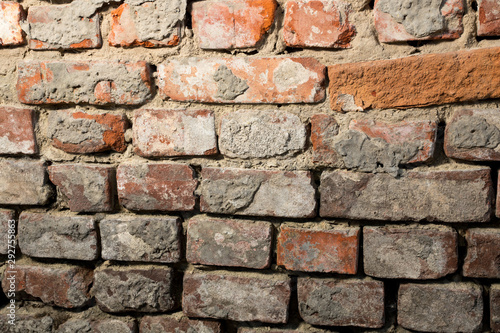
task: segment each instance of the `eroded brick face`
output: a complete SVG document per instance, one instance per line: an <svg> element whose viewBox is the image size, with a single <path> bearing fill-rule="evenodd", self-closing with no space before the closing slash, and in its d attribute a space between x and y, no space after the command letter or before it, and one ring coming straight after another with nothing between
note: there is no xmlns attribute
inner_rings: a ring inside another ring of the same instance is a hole
<svg viewBox="0 0 500 333"><path fill-rule="evenodd" d="M500 269L498 261L500 256L500 233L498 230L490 228L481 229L477 228L472 228L467 230L466 234L467 250L467 255L464 261L463 268L463 275L466 276L480 278L500 278Z"/></svg>
<svg viewBox="0 0 500 333"><path fill-rule="evenodd" d="M478 36L500 36L500 3L496 0L482 0L478 2L479 6L478 7L477 28L477 32Z"/></svg>
<svg viewBox="0 0 500 333"><path fill-rule="evenodd" d="M38 152L34 130L34 111L30 109L25 109L9 107L0 107L0 154L22 154L31 155Z"/></svg>
<svg viewBox="0 0 500 333"><path fill-rule="evenodd" d="M160 316L146 316L141 319L140 326L140 333L166 333L171 332L186 333L194 331L197 332L218 333L222 332L221 323L214 321L190 319L184 316L181 317L168 315L164 315Z"/></svg>
<svg viewBox="0 0 500 333"><path fill-rule="evenodd" d="M23 8L19 3L11 1L2 1L0 4L0 24L2 27L0 30L0 46L20 45L25 43L25 34L21 26L20 21L24 18L25 14Z"/></svg>

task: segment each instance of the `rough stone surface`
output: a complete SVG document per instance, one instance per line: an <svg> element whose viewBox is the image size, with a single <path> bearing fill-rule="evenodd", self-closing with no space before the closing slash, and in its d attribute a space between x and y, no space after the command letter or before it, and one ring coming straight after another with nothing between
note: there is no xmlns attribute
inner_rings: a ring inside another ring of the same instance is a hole
<svg viewBox="0 0 500 333"><path fill-rule="evenodd" d="M125 215L109 215L105 219L100 222L100 231L102 251L102 258L106 260L135 261L171 263L179 262L181 256L181 246L180 242L181 224L179 218L166 216L149 216L139 215L135 216Z"/></svg>
<svg viewBox="0 0 500 333"><path fill-rule="evenodd" d="M134 137L135 152L139 155L145 157L211 155L217 153L217 141L215 131L215 122L213 112L206 110L143 110L134 111L133 131Z"/></svg>
<svg viewBox="0 0 500 333"><path fill-rule="evenodd" d="M355 105L362 110L370 108L407 108L469 101L500 97L500 48L485 48L483 49L467 50L438 54L417 55L398 59L332 65L328 67L330 99L330 107L336 111L346 111L346 105L340 97L348 94L353 97Z"/></svg>
<svg viewBox="0 0 500 333"><path fill-rule="evenodd" d="M149 316L144 316L141 320L139 329L141 333L168 333L172 332L179 333L193 333L197 332L204 333L221 333L222 331L220 323L215 321L201 320L190 319L180 314L173 314L175 315Z"/></svg>
<svg viewBox="0 0 500 333"><path fill-rule="evenodd" d="M96 61L66 62L53 60L55 61L23 61L18 64L18 74L17 89L19 102L27 104L50 104L73 103L78 104L83 103L99 105L116 104L134 105L146 102L152 96L152 85L149 66L144 62Z"/></svg>
<svg viewBox="0 0 500 333"><path fill-rule="evenodd" d="M497 0L480 0L478 8L477 29L477 36L500 36L500 2Z"/></svg>
<svg viewBox="0 0 500 333"><path fill-rule="evenodd" d="M199 41L199 46L203 49L226 49L254 47L263 37L273 24L277 4L275 0L246 0L240 1L232 0L193 2L191 14L194 32Z"/></svg>
<svg viewBox="0 0 500 333"><path fill-rule="evenodd" d="M481 278L500 278L500 230L491 228L480 229L478 228L471 228L466 231L467 253L463 266L463 276Z"/></svg>
<svg viewBox="0 0 500 333"><path fill-rule="evenodd" d="M80 212L105 212L112 211L114 207L115 187L115 169L113 166L90 164L61 164L49 166L49 176L51 181L56 185L63 196L63 200L68 202L69 207L71 211Z"/></svg>
<svg viewBox="0 0 500 333"><path fill-rule="evenodd" d="M153 164L122 164L118 167L117 174L118 194L120 203L128 209L142 211L188 211L194 209L195 201L194 191L197 186L197 181L194 177L193 171L188 165L163 163Z"/></svg>
<svg viewBox="0 0 500 333"><path fill-rule="evenodd" d="M398 323L405 328L418 331L435 332L477 332L481 330L481 323L483 316L483 307L482 290L481 286L471 283L442 283L440 284L401 284L398 293Z"/></svg>
<svg viewBox="0 0 500 333"><path fill-rule="evenodd" d="M26 315L16 315L15 321L15 325L10 324L8 321L9 319L5 313L0 319L0 331L7 333L43 333L52 332L54 325L54 321L50 316L46 316L38 317Z"/></svg>
<svg viewBox="0 0 500 333"><path fill-rule="evenodd" d="M291 282L288 276L275 274L271 276L257 273L247 273L240 275L233 273L218 271L207 272L201 271L193 271L184 275L184 279L182 304L183 312L190 317L196 317L222 319L238 321L257 321L269 323L286 323L288 319L288 311L291 293Z"/></svg>
<svg viewBox="0 0 500 333"><path fill-rule="evenodd" d="M334 0L295 0L286 2L286 8L283 33L284 40L287 45L293 47L311 47L334 48L350 48L350 43L356 33L355 27L350 23L349 16L352 10L350 5L346 2Z"/></svg>
<svg viewBox="0 0 500 333"><path fill-rule="evenodd" d="M119 152L124 152L126 148L125 137L125 131L127 128L127 121L123 115L116 115L108 113L91 114L83 111L61 110L55 110L50 112L48 119L49 129L48 137L52 139L52 145L57 148L69 153L96 153L111 150Z"/></svg>
<svg viewBox="0 0 500 333"><path fill-rule="evenodd" d="M34 154L38 152L34 130L34 110L9 107L0 107L0 154Z"/></svg>
<svg viewBox="0 0 500 333"><path fill-rule="evenodd" d="M137 332L134 321L130 320L126 321L126 320L117 319L114 318L112 319L93 320L89 319L71 319L60 325L55 333L123 333L135 333Z"/></svg>
<svg viewBox="0 0 500 333"><path fill-rule="evenodd" d="M25 15L23 8L19 3L12 1L2 1L0 4L0 46L20 45L25 43L24 31L21 26L21 21Z"/></svg>
<svg viewBox="0 0 500 333"><path fill-rule="evenodd" d="M164 266L128 266L130 267L110 266L112 267L101 268L95 271L94 287L94 291L97 304L102 311L114 313L118 313L131 311L138 312L162 312L174 310L177 304L175 292L173 285L174 273L171 268Z"/></svg>
<svg viewBox="0 0 500 333"><path fill-rule="evenodd" d="M417 279L435 279L443 277L456 271L458 263L457 234L454 229L449 227L428 225L423 226L413 225L409 226L363 227L363 249L364 271L367 275L380 278Z"/></svg>
<svg viewBox="0 0 500 333"><path fill-rule="evenodd" d="M2 242L0 246L0 254L8 254L9 246L8 248L9 242L9 235L12 235L12 233L9 234L9 229L12 230L9 226L15 225L15 230L17 230L17 222L13 219L15 219L15 210L0 209L0 241ZM11 221L11 223L8 222Z"/></svg>
<svg viewBox="0 0 500 333"><path fill-rule="evenodd" d="M299 218L314 217L316 213L315 191L310 172L306 171L292 171L254 170L230 168L203 168L201 174L202 181L197 191L200 195L200 208L201 212L241 215L268 216Z"/></svg>
<svg viewBox="0 0 500 333"><path fill-rule="evenodd" d="M268 267L271 262L272 234L272 226L269 222L226 219L211 218L206 216L198 216L188 221L187 233L186 258L188 262L195 264L226 266L232 266L261 269Z"/></svg>
<svg viewBox="0 0 500 333"><path fill-rule="evenodd" d="M492 332L500 332L500 284L492 284L490 288L489 296L490 302L490 307L489 305L490 313L490 325Z"/></svg>
<svg viewBox="0 0 500 333"><path fill-rule="evenodd" d="M490 220L492 209L492 190L490 169L485 166L472 169L461 169L420 171L412 170L407 172L406 176L396 178L387 174L367 174L344 171L324 171L321 176L320 195L320 216L325 217L339 217L353 219L364 219L394 221L419 221L468 222L486 222Z"/></svg>
<svg viewBox="0 0 500 333"><path fill-rule="evenodd" d="M96 222L92 216L80 216L55 213L50 214L44 213L34 213L25 211L20 214L18 229L18 243L22 253L31 257L46 258L72 259L77 260L94 260L98 258Z"/></svg>
<svg viewBox="0 0 500 333"><path fill-rule="evenodd" d="M313 58L239 58L185 58L173 59L158 65L159 88L161 96L176 101L186 101L228 103L313 103L322 101L325 96L324 84L325 80L325 67Z"/></svg>
<svg viewBox="0 0 500 333"><path fill-rule="evenodd" d="M297 284L298 300L300 315L306 322L315 325L342 326L351 326L375 328L379 328L383 326L385 321L384 308L384 283L367 278L363 279L347 279L343 280L337 279L298 278Z"/></svg>
<svg viewBox="0 0 500 333"><path fill-rule="evenodd" d="M290 156L305 149L306 141L306 129L299 117L289 112L277 111L266 111L246 110L244 111L237 111L225 114L220 121L219 132L219 146L222 154L230 157L245 158L266 158L284 156Z"/></svg>
<svg viewBox="0 0 500 333"><path fill-rule="evenodd" d="M313 272L323 272L345 274L356 274L357 270L359 237L360 227L332 226L325 226L324 229L305 227L295 224L282 224L280 230L277 242L277 264L284 267L289 270Z"/></svg>

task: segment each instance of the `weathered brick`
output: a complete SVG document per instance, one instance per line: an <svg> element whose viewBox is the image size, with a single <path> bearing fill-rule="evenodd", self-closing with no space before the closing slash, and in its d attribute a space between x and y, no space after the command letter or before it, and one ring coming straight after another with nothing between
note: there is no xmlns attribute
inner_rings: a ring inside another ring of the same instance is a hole
<svg viewBox="0 0 500 333"><path fill-rule="evenodd" d="M203 168L201 174L202 181L198 190L200 197L200 210L203 212L239 215L272 216L299 218L314 217L316 212L315 190L310 171L291 171L257 170L229 168Z"/></svg>
<svg viewBox="0 0 500 333"><path fill-rule="evenodd" d="M176 297L176 287L173 285L174 281L174 270L165 266L111 266L95 270L94 291L97 304L102 311L116 313L132 311L139 312L161 312L170 311L176 308L177 304Z"/></svg>
<svg viewBox="0 0 500 333"><path fill-rule="evenodd" d="M383 108L405 108L461 102L500 97L500 48L485 48L438 54L432 54L412 56L398 59L332 65L328 67L330 100L330 105L333 110L340 111L349 111L354 109Z"/></svg>
<svg viewBox="0 0 500 333"><path fill-rule="evenodd" d="M202 1L193 3L192 10L192 14L193 30L199 41L199 46L203 49L226 49L254 47L263 37L273 24L277 5L275 0L220 0L211 2Z"/></svg>
<svg viewBox="0 0 500 333"><path fill-rule="evenodd" d="M364 219L398 221L422 221L420 220L451 222L486 222L490 220L492 209L492 189L490 169L486 167L477 168L423 171L409 170L405 176L397 178L387 174L357 173L346 171L324 171L321 176L320 195L320 216L325 217L339 217L353 219Z"/></svg>
<svg viewBox="0 0 500 333"><path fill-rule="evenodd" d="M48 167L50 180L56 185L63 196L63 200L68 202L69 207L71 211L80 212L103 212L112 211L114 207L115 189L115 169L113 166L93 164L62 164L58 165L53 165Z"/></svg>
<svg viewBox="0 0 500 333"><path fill-rule="evenodd" d="M35 154L37 151L37 147L34 130L34 110L9 107L0 107L0 154Z"/></svg>
<svg viewBox="0 0 500 333"><path fill-rule="evenodd" d="M144 61L134 62L112 61L86 61L74 62L52 61L26 61L18 63L18 74L17 89L19 101L26 104L52 104L73 103L77 104L84 103L99 105L118 104L134 105L146 102L152 95L152 85L149 66Z"/></svg>
<svg viewBox="0 0 500 333"><path fill-rule="evenodd" d="M20 214L18 229L18 243L22 253L31 257L46 258L72 259L77 260L94 260L98 258L96 222L92 216L78 216L74 214L52 213L40 213L24 211Z"/></svg>
<svg viewBox="0 0 500 333"><path fill-rule="evenodd" d="M20 23L23 19L25 15L23 8L19 3L11 1L0 1L0 26L3 26L0 30L0 46L20 45L25 43L25 35Z"/></svg>
<svg viewBox="0 0 500 333"><path fill-rule="evenodd" d="M118 195L121 204L130 210L159 211L188 211L194 209L195 201L194 191L197 186L197 181L194 177L193 171L188 165L178 164L159 163L155 164L120 164L117 170Z"/></svg>
<svg viewBox="0 0 500 333"><path fill-rule="evenodd" d="M164 99L168 98L175 101L188 101L226 103L313 103L322 101L325 96L325 90L323 86L325 81L325 67L313 58L240 58L188 58L172 59L158 66L158 70L160 94Z"/></svg>
<svg viewBox="0 0 500 333"><path fill-rule="evenodd" d="M8 254L9 246L9 240L15 240L15 238L12 238L12 231L9 234L9 230L17 230L17 222L13 219L15 219L15 210L0 209L0 241L2 242L0 245L0 254ZM14 243L10 243L10 245L14 245ZM14 229L11 229L13 225Z"/></svg>
<svg viewBox="0 0 500 333"><path fill-rule="evenodd" d="M56 306L66 308L78 308L87 305L91 299L89 292L93 279L93 270L86 268L72 265L24 264L18 261L14 268L7 268L3 275L2 286L4 293L7 295L9 290L14 290L16 299L27 300L38 300L48 305Z"/></svg>
<svg viewBox="0 0 500 333"><path fill-rule="evenodd" d="M133 128L135 151L138 155L145 157L204 155L211 155L217 153L217 141L215 131L215 122L213 112L205 110L149 110L143 109L134 112Z"/></svg>
<svg viewBox="0 0 500 333"><path fill-rule="evenodd" d="M342 326L353 326L375 328L383 327L385 321L384 308L384 286L383 282L374 280L368 278L362 279L330 279L308 278L299 278L297 283L298 301L300 316L308 323L315 325Z"/></svg>
<svg viewBox="0 0 500 333"><path fill-rule="evenodd" d="M49 113L49 132L48 136L52 139L52 145L57 148L69 153L85 154L92 153L96 153L111 150L122 152L126 151L125 134L128 125L124 115L116 115L109 113L103 113L93 114L82 111L60 110L54 110Z"/></svg>
<svg viewBox="0 0 500 333"><path fill-rule="evenodd" d="M139 329L141 333L168 333L172 332L179 333L197 332L212 333L220 333L222 332L220 323L215 321L201 320L190 319L182 315L182 313L177 313L173 315L149 316L144 316L141 320Z"/></svg>
<svg viewBox="0 0 500 333"><path fill-rule="evenodd" d="M330 272L344 274L356 274L357 270L359 237L360 227L335 226L325 223L320 225L314 224L310 226L299 224L285 224L281 225L277 243L277 264L284 267L289 270L315 272Z"/></svg>
<svg viewBox="0 0 500 333"><path fill-rule="evenodd" d="M129 317L113 317L115 318L99 319L90 319L92 318L80 319L75 318L68 320L59 326L55 333L73 333L78 332L101 333L113 333L117 332L124 333L137 333L135 321Z"/></svg>
<svg viewBox="0 0 500 333"><path fill-rule="evenodd" d="M466 231L467 251L467 255L464 261L463 270L463 276L481 278L500 278L500 268L499 264L500 252L500 230L491 228L480 229L478 228L471 228Z"/></svg>
<svg viewBox="0 0 500 333"><path fill-rule="evenodd" d="M500 284L492 284L490 288L489 294L489 298L490 304L489 303L490 315L490 325L492 332L500 332Z"/></svg>
<svg viewBox="0 0 500 333"><path fill-rule="evenodd" d="M285 326L285 327L281 328L262 326L257 326L247 327L239 326L237 333L309 333L307 332L314 333L323 333L334 332L326 329L321 329L312 326L302 321L298 326L291 324Z"/></svg>
<svg viewBox="0 0 500 333"><path fill-rule="evenodd" d="M365 274L380 278L425 279L436 279L455 272L458 264L457 241L457 234L453 228L449 227L433 225L412 225L408 226L363 227L363 248L364 270Z"/></svg>
<svg viewBox="0 0 500 333"><path fill-rule="evenodd" d="M242 274L219 271L192 271L184 275L182 304L183 312L190 317L196 317L222 319L238 321L257 321L271 323L286 323L288 319L291 290L291 281L288 276L279 274L269 275L246 272Z"/></svg>
<svg viewBox="0 0 500 333"><path fill-rule="evenodd" d="M6 333L42 333L53 332L54 320L50 316L46 315L41 316L24 314L23 315L19 314L20 308L16 307L15 314L15 325L11 324L8 312L2 313L0 317L0 331ZM8 308L4 306L4 310L8 310Z"/></svg>
<svg viewBox="0 0 500 333"><path fill-rule="evenodd" d="M110 45L126 47L137 46L151 47L174 46L179 44L181 36L181 30L186 12L186 0L164 1L160 0L143 2L130 0L126 0L124 4L111 12L111 30L108 39Z"/></svg>
<svg viewBox="0 0 500 333"><path fill-rule="evenodd" d="M481 286L471 283L438 283L434 284L401 284L398 293L398 323L405 328L418 331L435 332L476 332L480 331L483 314L483 307L482 290Z"/></svg>
<svg viewBox="0 0 500 333"><path fill-rule="evenodd" d="M206 216L198 216L189 220L187 232L186 258L188 262L195 264L244 267L261 269L269 266L271 261L272 233L272 226L270 222L226 219L211 218Z"/></svg>
<svg viewBox="0 0 500 333"><path fill-rule="evenodd" d="M181 256L181 247L180 240L181 224L179 218L175 217L163 216L125 215L109 215L100 222L100 231L102 251L102 258L106 260L135 261L171 263L179 262Z"/></svg>
<svg viewBox="0 0 500 333"><path fill-rule="evenodd" d="M349 16L351 9L350 5L342 1L332 0L294 0L286 2L286 8L283 33L284 40L287 45L293 47L312 47L335 48L349 48L351 41L356 33L355 27L350 23Z"/></svg>
<svg viewBox="0 0 500 333"><path fill-rule="evenodd" d="M222 154L230 157L249 158L264 158L284 156L290 156L305 149L306 139L306 128L297 115L288 112L278 111L268 111L246 110L227 113L221 118L219 129L219 146Z"/></svg>
<svg viewBox="0 0 500 333"><path fill-rule="evenodd" d="M446 39L455 39L460 37L463 32L463 27L462 20L465 10L463 0L429 1L377 0L374 7L374 17L375 27L378 33L378 40L385 43L390 42L412 41Z"/></svg>
<svg viewBox="0 0 500 333"><path fill-rule="evenodd" d="M477 31L477 36L500 36L500 3L496 0L480 0L478 8Z"/></svg>
<svg viewBox="0 0 500 333"><path fill-rule="evenodd" d="M40 161L21 159L0 159L0 204L23 205L42 205L47 204L53 192L48 182L48 178L45 164Z"/></svg>

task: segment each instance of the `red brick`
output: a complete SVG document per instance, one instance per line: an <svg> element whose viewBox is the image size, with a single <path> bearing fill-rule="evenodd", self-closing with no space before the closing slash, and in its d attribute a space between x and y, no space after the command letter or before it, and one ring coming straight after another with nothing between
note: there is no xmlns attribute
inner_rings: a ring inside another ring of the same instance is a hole
<svg viewBox="0 0 500 333"><path fill-rule="evenodd" d="M272 226L270 222L226 219L211 218L206 216L198 216L189 220L187 232L186 258L188 262L195 264L244 267L262 269L267 267L271 264L272 230Z"/></svg>
<svg viewBox="0 0 500 333"><path fill-rule="evenodd" d="M343 171L324 171L321 176L320 195L320 216L325 217L395 221L422 221L420 220L451 222L486 222L490 220L492 209L492 199L493 195L491 182L490 169L485 166L472 169L462 169L422 171L410 170L403 177L395 178L389 174L358 173Z"/></svg>
<svg viewBox="0 0 500 333"><path fill-rule="evenodd" d="M0 30L0 46L20 45L25 43L25 34L21 26L21 20L23 20L25 15L23 8L19 3L11 1L2 1L0 4L0 25L3 26Z"/></svg>
<svg viewBox="0 0 500 333"><path fill-rule="evenodd" d="M487 48L438 54L418 55L397 59L333 65L328 67L330 99L331 108L336 111L346 111L355 108L365 109L372 108L407 108L470 101L500 97L500 48Z"/></svg>
<svg viewBox="0 0 500 333"><path fill-rule="evenodd" d="M77 104L84 103L97 105L118 104L132 105L145 103L152 96L152 84L149 67L144 61L134 62L112 61L88 61L74 62L52 61L26 61L18 63L18 73L17 90L19 102L27 104L52 104L73 103Z"/></svg>
<svg viewBox="0 0 500 333"><path fill-rule="evenodd" d="M49 117L49 128L51 132L49 136L52 140L52 145L57 148L69 153L84 154L102 152L112 150L119 152L123 152L126 150L125 135L124 135L128 125L126 119L123 115L116 115L109 113L92 114L82 111L60 110L55 110L50 112Z"/></svg>
<svg viewBox="0 0 500 333"><path fill-rule="evenodd" d="M37 147L34 130L34 110L9 107L0 107L0 154L35 154L37 151Z"/></svg>
<svg viewBox="0 0 500 333"><path fill-rule="evenodd" d="M135 152L139 155L145 157L174 156L182 156L211 155L217 153L217 146L215 130L215 122L213 112L206 110L148 110L144 109L135 111L133 125Z"/></svg>
<svg viewBox="0 0 500 333"><path fill-rule="evenodd" d="M221 0L223 1L205 2L194 2L192 6L192 15L193 29L195 34L199 40L199 44L202 49L226 49L254 47L262 38L272 25L274 21L274 17L277 5L275 0Z"/></svg>
<svg viewBox="0 0 500 333"><path fill-rule="evenodd" d="M2 242L0 246L0 254L8 254L9 244L9 240L15 240L15 236L12 232L17 230L17 223L15 220L15 210L0 209L0 241ZM15 245L15 243L10 242L10 245ZM9 234L9 229L11 231ZM14 235L14 238L11 237Z"/></svg>
<svg viewBox="0 0 500 333"><path fill-rule="evenodd" d="M335 226L326 224L310 226L295 224L282 224L277 243L277 264L284 267L289 270L313 272L324 272L346 274L356 274L357 270L359 237L360 227Z"/></svg>
<svg viewBox="0 0 500 333"><path fill-rule="evenodd" d="M363 227L363 249L364 271L367 275L380 278L415 279L435 279L443 277L456 271L458 263L457 234L454 229L445 226L429 225L422 226L416 225L405 226Z"/></svg>
<svg viewBox="0 0 500 333"><path fill-rule="evenodd" d="M443 2L423 2L415 1L410 3L409 8L405 6L409 3L404 1L382 0L376 0L374 8L374 17L375 27L378 33L378 40L385 43L392 42L411 41L430 40L453 39L459 38L463 32L462 20L465 10L463 0L447 0ZM425 16L421 13L425 12Z"/></svg>
<svg viewBox="0 0 500 333"><path fill-rule="evenodd" d="M325 96L325 91L323 86L325 82L325 67L313 58L240 58L183 58L170 60L158 66L159 88L162 97L177 101L188 101L226 103L313 103L322 101Z"/></svg>
<svg viewBox="0 0 500 333"><path fill-rule="evenodd" d="M467 247L467 255L464 261L463 270L463 276L481 278L500 278L500 230L491 228L482 229L476 228L467 229L466 235Z"/></svg>
<svg viewBox="0 0 500 333"><path fill-rule="evenodd" d="M219 271L192 271L184 275L182 304L183 312L190 317L212 318L239 321L257 321L269 323L286 323L288 319L289 305L291 294L291 282L288 276L279 274L269 275L246 272L242 274Z"/></svg>
<svg viewBox="0 0 500 333"><path fill-rule="evenodd" d="M143 211L188 211L194 209L195 201L194 191L197 186L197 181L194 177L194 172L188 165L163 163L151 164L138 164L128 163L119 165L117 172L118 194L120 202L123 206L131 210Z"/></svg>
<svg viewBox="0 0 500 333"><path fill-rule="evenodd" d="M478 8L477 31L477 36L500 36L500 2L497 0L480 0Z"/></svg>
<svg viewBox="0 0 500 333"><path fill-rule="evenodd" d="M297 284L298 300L300 315L307 323L314 325L343 326L352 326L374 328L379 328L383 326L385 321L384 308L384 286L383 282L374 280L368 278L362 279L330 279L308 278L298 278Z"/></svg>
<svg viewBox="0 0 500 333"><path fill-rule="evenodd" d="M107 165L89 164L63 164L49 166L49 176L51 181L56 185L63 196L62 200L67 201L71 211L80 212L105 212L112 211L114 207L115 187L115 168Z"/></svg>
<svg viewBox="0 0 500 333"><path fill-rule="evenodd" d="M489 306L490 312L490 325L492 332L500 332L500 284L492 284L490 288L489 297L490 302Z"/></svg>
<svg viewBox="0 0 500 333"><path fill-rule="evenodd" d="M311 47L334 48L349 48L351 41L356 33L355 27L350 23L349 16L351 12L351 6L344 2L335 0L294 0L286 2L286 10L284 20L283 36L286 44L292 47Z"/></svg>
<svg viewBox="0 0 500 333"><path fill-rule="evenodd" d="M149 316L144 316L141 320L139 329L141 333L169 333L173 332L178 333L198 332L211 333L221 333L222 331L220 323L215 321L202 320L190 319L184 316L180 312L173 315Z"/></svg>

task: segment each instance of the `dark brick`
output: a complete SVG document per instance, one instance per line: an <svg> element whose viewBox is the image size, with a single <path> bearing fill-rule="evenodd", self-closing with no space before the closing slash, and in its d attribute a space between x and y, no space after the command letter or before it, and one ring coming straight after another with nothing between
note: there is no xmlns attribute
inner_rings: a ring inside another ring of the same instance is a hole
<svg viewBox="0 0 500 333"><path fill-rule="evenodd" d="M463 276L481 278L500 278L500 230L491 228L482 229L476 228L471 228L466 231L467 251L467 255L464 261L463 270Z"/></svg>

